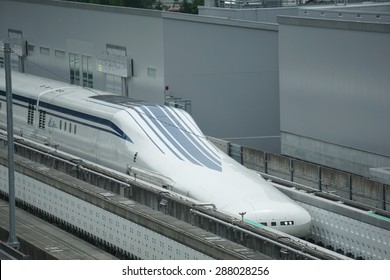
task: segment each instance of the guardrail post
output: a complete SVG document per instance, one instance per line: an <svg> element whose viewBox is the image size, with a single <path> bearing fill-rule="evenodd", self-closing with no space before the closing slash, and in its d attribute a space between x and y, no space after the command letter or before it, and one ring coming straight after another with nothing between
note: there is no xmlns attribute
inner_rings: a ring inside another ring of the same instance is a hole
<svg viewBox="0 0 390 280"><path fill-rule="evenodd" d="M318 172L318 190L321 191L322 191L322 170L321 166L318 166L317 170Z"/></svg>
<svg viewBox="0 0 390 280"><path fill-rule="evenodd" d="M290 158L289 163L290 177L290 181L293 182L294 180L294 163L293 159Z"/></svg>
<svg viewBox="0 0 390 280"><path fill-rule="evenodd" d="M348 178L349 194L349 199L352 200L353 195L352 180L352 175L350 174L348 174Z"/></svg>
<svg viewBox="0 0 390 280"><path fill-rule="evenodd" d="M382 206L383 210L386 210L386 185L384 184L382 184L382 196L383 200L382 198L383 203Z"/></svg>

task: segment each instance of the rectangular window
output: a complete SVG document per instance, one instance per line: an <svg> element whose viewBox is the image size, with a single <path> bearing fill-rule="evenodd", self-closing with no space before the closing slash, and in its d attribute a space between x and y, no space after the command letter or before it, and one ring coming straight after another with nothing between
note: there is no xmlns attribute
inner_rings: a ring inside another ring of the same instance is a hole
<svg viewBox="0 0 390 280"><path fill-rule="evenodd" d="M55 50L55 56L59 58L65 58L65 51L57 50Z"/></svg>
<svg viewBox="0 0 390 280"><path fill-rule="evenodd" d="M121 95L122 93L122 77L109 74L106 74L106 90L109 92Z"/></svg>
<svg viewBox="0 0 390 280"><path fill-rule="evenodd" d="M39 122L38 127L41 129L45 129L46 127L46 111L40 110L39 111Z"/></svg>
<svg viewBox="0 0 390 280"><path fill-rule="evenodd" d="M34 119L34 115L35 111L34 104L31 102L30 102L28 107L28 111L27 122L28 124L33 125Z"/></svg>
<svg viewBox="0 0 390 280"><path fill-rule="evenodd" d="M157 69L152 67L148 67L147 70L148 77L152 78L156 78L157 76Z"/></svg>
<svg viewBox="0 0 390 280"><path fill-rule="evenodd" d="M109 44L106 44L106 51L108 55L121 56L126 56L127 54L126 47Z"/></svg>
<svg viewBox="0 0 390 280"><path fill-rule="evenodd" d="M19 72L23 70L22 61L22 57L24 52L23 49L25 46L23 42L23 35L21 30L8 29L8 36L11 41L13 41L13 48L12 46L13 51L11 54L11 66L12 70L19 71Z"/></svg>
<svg viewBox="0 0 390 280"><path fill-rule="evenodd" d="M45 47L40 47L40 54L42 55L49 56L50 54L50 49Z"/></svg>
<svg viewBox="0 0 390 280"><path fill-rule="evenodd" d="M4 58L1 54L0 57L0 68L4 68Z"/></svg>
<svg viewBox="0 0 390 280"><path fill-rule="evenodd" d="M80 84L80 59L78 54L73 53L69 53L69 62L70 76L70 80L71 84L81 85Z"/></svg>
<svg viewBox="0 0 390 280"><path fill-rule="evenodd" d="M82 64L83 82L83 86L86 87L93 88L93 74L92 57L87 56L83 55L82 58Z"/></svg>
<svg viewBox="0 0 390 280"><path fill-rule="evenodd" d="M34 52L35 46L34 44L28 43L27 45L27 49L28 53L30 53Z"/></svg>

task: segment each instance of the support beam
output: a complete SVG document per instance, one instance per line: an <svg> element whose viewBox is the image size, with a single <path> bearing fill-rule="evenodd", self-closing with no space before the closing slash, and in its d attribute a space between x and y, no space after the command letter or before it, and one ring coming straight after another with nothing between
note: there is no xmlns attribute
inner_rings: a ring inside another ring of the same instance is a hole
<svg viewBox="0 0 390 280"><path fill-rule="evenodd" d="M15 249L19 249L19 243L16 236L15 223L15 191L14 168L14 150L13 127L12 95L11 68L11 50L9 42L5 42L4 45L5 72L6 92L7 116L7 127L8 161L8 170L9 192L9 236L7 243Z"/></svg>

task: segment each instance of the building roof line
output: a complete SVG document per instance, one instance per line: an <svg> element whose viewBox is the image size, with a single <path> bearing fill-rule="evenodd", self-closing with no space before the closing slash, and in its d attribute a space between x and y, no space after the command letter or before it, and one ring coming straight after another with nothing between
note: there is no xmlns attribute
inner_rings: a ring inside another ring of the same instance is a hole
<svg viewBox="0 0 390 280"><path fill-rule="evenodd" d="M277 22L281 25L291 25L307 27L325 28L355 31L377 32L382 33L390 33L390 24L384 23L367 22L359 21L344 20L332 19L321 19L314 17L290 16L277 16Z"/></svg>
<svg viewBox="0 0 390 280"><path fill-rule="evenodd" d="M58 6L60 7L71 8L89 10L94 10L103 12L123 14L127 14L143 16L156 17L161 17L161 11L158 10L144 9L128 7L107 5L96 4L79 2L68 1L54 0L11 0L13 1L7 0L0 0L0 5L2 1L3 2L20 2L32 4Z"/></svg>

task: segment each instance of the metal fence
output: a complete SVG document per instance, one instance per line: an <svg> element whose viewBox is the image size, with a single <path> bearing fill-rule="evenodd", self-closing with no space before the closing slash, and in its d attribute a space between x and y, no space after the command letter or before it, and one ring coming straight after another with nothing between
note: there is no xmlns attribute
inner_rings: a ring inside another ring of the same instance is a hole
<svg viewBox="0 0 390 280"><path fill-rule="evenodd" d="M302 161L297 159L265 152L234 144L228 142L222 143L213 139L209 139L217 146L222 146L223 150L230 156L243 165L253 170L307 186L313 189L313 191L319 191L329 193L339 197L357 202L377 209L386 210L390 209L390 185L376 182L364 177L308 162Z"/></svg>

